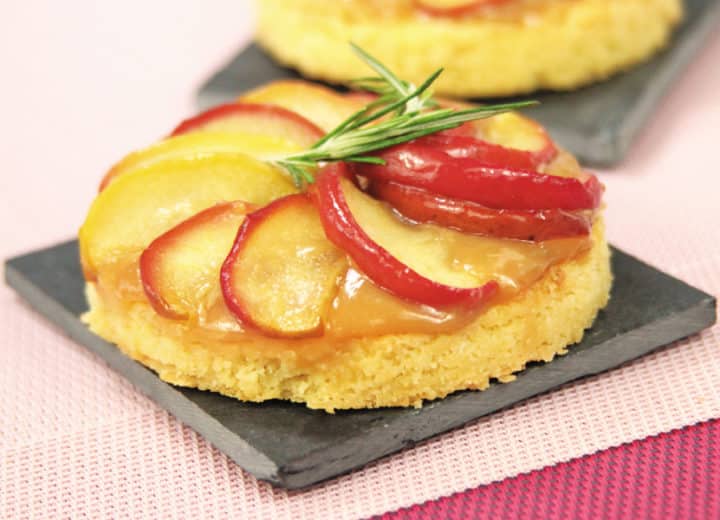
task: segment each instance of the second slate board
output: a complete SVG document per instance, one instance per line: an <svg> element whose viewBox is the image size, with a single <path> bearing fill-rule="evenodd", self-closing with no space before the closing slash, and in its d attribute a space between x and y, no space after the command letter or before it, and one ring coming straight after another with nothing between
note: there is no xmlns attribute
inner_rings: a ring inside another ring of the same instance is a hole
<svg viewBox="0 0 720 520"><path fill-rule="evenodd" d="M554 138L587 165L604 167L617 165L626 154L634 138L656 108L673 81L677 79L720 19L720 0L685 0L686 18L676 32L670 46L648 62L603 82L571 92L561 93L539 93L523 97L540 100L542 105L523 111L528 115L538 120L549 129ZM237 55L234 59L207 81L198 94L198 103L201 109L232 100L245 91L275 79L301 77L297 72L279 65L255 44L251 44Z"/></svg>

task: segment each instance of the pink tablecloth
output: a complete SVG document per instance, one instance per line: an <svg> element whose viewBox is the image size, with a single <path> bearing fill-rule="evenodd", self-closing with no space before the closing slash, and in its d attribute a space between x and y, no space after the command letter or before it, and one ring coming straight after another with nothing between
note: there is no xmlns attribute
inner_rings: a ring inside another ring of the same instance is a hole
<svg viewBox="0 0 720 520"><path fill-rule="evenodd" d="M649 436L720 416L720 329L716 327L634 363L543 396L308 491L290 493L256 481L196 435L153 404L91 354L62 336L3 287L0 291L0 517L137 517L355 518L388 512L580 457ZM0 176L0 258L71 237L81 221L103 170L127 151L154 140L192 110L194 88L250 37L252 22L245 2L222 0L209 4L189 1L71 2L30 1L14 3L0 18L0 55L2 59L2 172ZM607 187L609 233L614 244L711 293L720 294L720 242L716 156L720 129L720 33L715 35L659 109L623 166L601 176ZM581 501L590 499L577 465L602 476L601 483L619 485L622 475L638 475L648 479L671 464L625 466L624 447L540 472L565 482L565 492ZM525 493L529 476L473 491L485 497L504 497L507 492ZM690 502L704 500L716 487L718 471L710 468L706 491L698 489ZM717 436L717 422L691 430L696 439ZM668 489L683 485L682 476L673 468ZM699 450L696 464L708 464L713 452ZM673 436L649 442L675 442Z"/></svg>

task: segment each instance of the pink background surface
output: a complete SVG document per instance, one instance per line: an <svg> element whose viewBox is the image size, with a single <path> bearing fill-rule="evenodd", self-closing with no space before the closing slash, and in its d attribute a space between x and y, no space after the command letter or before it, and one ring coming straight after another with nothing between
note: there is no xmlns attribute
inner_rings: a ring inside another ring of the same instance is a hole
<svg viewBox="0 0 720 520"><path fill-rule="evenodd" d="M309 491L289 493L258 482L111 372L101 361L67 339L28 309L6 287L0 287L0 517L27 516L155 517L296 517L300 516L352 518L384 512L508 477L677 427L720 416L720 328L714 328L642 360L528 402ZM34 0L13 3L0 18L1 112L5 118L0 137L3 170L0 174L0 258L70 238L77 231L104 169L128 151L153 141L194 110L193 94L198 85L251 37L252 19L247 2L220 0L213 2L172 1L108 3L85 0L66 3ZM717 149L720 138L720 33L716 33L660 107L622 167L601 175L608 188L606 198L610 239L615 245L715 295L720 294L720 248Z"/></svg>

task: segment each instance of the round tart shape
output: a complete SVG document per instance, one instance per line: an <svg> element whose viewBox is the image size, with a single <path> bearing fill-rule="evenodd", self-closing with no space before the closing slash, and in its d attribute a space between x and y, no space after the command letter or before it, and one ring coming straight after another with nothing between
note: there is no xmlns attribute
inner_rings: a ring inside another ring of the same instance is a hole
<svg viewBox="0 0 720 520"><path fill-rule="evenodd" d="M346 164L334 164L319 172L309 190L299 194L282 170L242 151L208 151L206 140L218 133L214 126L203 138L182 140L189 147L167 156L167 146L156 145L137 155L144 160L127 166L96 198L79 238L90 310L82 317L91 329L172 384L214 391L246 401L288 400L325 410L411 406L461 390L486 388L493 380L508 382L531 361L550 361L580 339L608 300L612 279L603 222L594 200L566 216L581 224L568 234L566 226L552 227L553 234L528 238L523 226L538 230L532 218L550 221L547 208L508 210L481 207L483 218L493 217L500 227L477 226L478 203L459 199L433 206L418 205L439 194L431 191L394 208L368 185L358 181ZM539 176L554 175L571 184L588 177L569 154L559 149L535 123L509 112L461 128L462 140L440 133L427 142L441 142L456 159L501 161L513 151L522 150L526 158L542 152L543 159L532 159ZM298 82L272 85L253 94L266 103L295 108L299 115L322 128L344 119L352 98ZM369 249L379 250L386 265L375 273L362 255ZM512 249L488 263L487 276L471 271L498 248ZM372 277L384 269L401 275L387 286ZM478 297L446 309L450 296L477 293ZM248 127L246 119L226 119L218 120L230 130ZM470 134L483 137L484 149L465 145ZM538 260L532 269L517 269L523 258ZM341 233L332 231L337 218L346 223ZM365 298L348 303L354 291ZM272 129L283 125L273 115ZM356 224L364 229L358 243ZM423 291L437 291L434 301ZM286 123L297 129L295 116ZM327 205L336 213L323 212Z"/></svg>
<svg viewBox="0 0 720 520"><path fill-rule="evenodd" d="M682 15L682 0L513 0L440 2L433 0L350 0L339 2L320 0L259 0L258 42L283 64L296 68L307 77L342 83L364 75L363 65L348 51L346 43L351 41L363 47L403 78L417 84L440 67L446 69L436 86L437 93L459 97L487 97L520 94L540 89L569 90L600 80L643 61L664 46ZM465 8L432 8L444 4L464 4Z"/></svg>

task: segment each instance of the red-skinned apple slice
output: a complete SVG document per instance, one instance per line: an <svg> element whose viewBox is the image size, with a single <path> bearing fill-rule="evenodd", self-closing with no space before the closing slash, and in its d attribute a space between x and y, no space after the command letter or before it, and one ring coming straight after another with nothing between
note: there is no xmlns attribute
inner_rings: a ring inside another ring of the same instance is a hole
<svg viewBox="0 0 720 520"><path fill-rule="evenodd" d="M583 213L573 213L561 210L501 210L489 208L470 202L437 195L422 189L392 182L374 182L371 188L374 195L392 205L398 212L416 222L433 223L466 232L480 235L523 240L540 241L551 239L587 235L591 227L591 216Z"/></svg>
<svg viewBox="0 0 720 520"><path fill-rule="evenodd" d="M405 245L402 241L410 236L411 231L393 224L376 204L380 204L363 194L350 180L348 169L344 163L335 163L325 167L318 177L314 190L314 194L326 235L334 243L348 253L363 273L381 287L401 298L435 307L458 305L473 307L482 305L497 291L498 285L494 280L479 286L462 287L446 284L427 277L400 260L375 239L384 233L385 243L393 243L402 249ZM359 211L363 217L355 218ZM389 236L390 232L399 236Z"/></svg>
<svg viewBox="0 0 720 520"><path fill-rule="evenodd" d="M221 285L227 308L244 323L254 326L269 335L283 337L315 336L322 333L324 319L337 289L340 278L347 269L346 255L326 238L316 207L306 194L296 194L280 199L249 215L239 230L234 245L221 270Z"/></svg>
<svg viewBox="0 0 720 520"><path fill-rule="evenodd" d="M439 16L446 16L457 17L465 15L486 6L497 5L507 3L509 0L415 0L416 7L429 14Z"/></svg>
<svg viewBox="0 0 720 520"><path fill-rule="evenodd" d="M218 204L196 214L154 240L142 254L139 261L141 282L152 307L161 315L175 319L185 319L197 315L212 304L206 297L218 285L220 268L232 246L234 239L241 224L254 207L248 203L238 201Z"/></svg>
<svg viewBox="0 0 720 520"><path fill-rule="evenodd" d="M205 131L254 133L265 134L286 139L296 143L305 148L309 147L321 138L325 134L319 127L304 117L292 111L279 106L257 103L245 103L237 102L217 106L184 121L174 129L170 136L175 136L192 132Z"/></svg>
<svg viewBox="0 0 720 520"><path fill-rule="evenodd" d="M590 174L584 182L580 179L541 174L534 171L492 167L477 159L450 156L441 150L415 142L410 142L387 149L377 155L386 161L386 165L358 164L353 166L356 172L373 180L392 181L424 189L437 194L478 203L491 208L524 210L547 209L579 210L594 209L599 205L603 189L596 177Z"/></svg>

